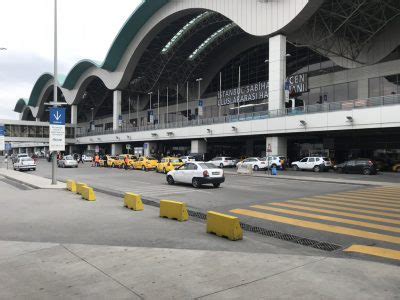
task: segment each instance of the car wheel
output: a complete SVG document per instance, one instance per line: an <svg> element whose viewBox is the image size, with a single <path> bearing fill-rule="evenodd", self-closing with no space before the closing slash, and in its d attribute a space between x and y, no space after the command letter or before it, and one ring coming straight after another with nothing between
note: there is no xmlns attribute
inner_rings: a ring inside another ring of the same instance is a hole
<svg viewBox="0 0 400 300"><path fill-rule="evenodd" d="M220 187L220 183L215 183L213 184L214 188L219 188Z"/></svg>
<svg viewBox="0 0 400 300"><path fill-rule="evenodd" d="M167 174L168 173L165 167L163 170L164 175L165 174Z"/></svg>
<svg viewBox="0 0 400 300"><path fill-rule="evenodd" d="M294 171L299 171L300 170L298 166L297 165L293 165L292 168Z"/></svg>
<svg viewBox="0 0 400 300"><path fill-rule="evenodd" d="M220 166L221 169L225 168L224 167L223 163L221 163Z"/></svg>
<svg viewBox="0 0 400 300"><path fill-rule="evenodd" d="M256 165L253 167L254 171L259 171L259 167Z"/></svg>
<svg viewBox="0 0 400 300"><path fill-rule="evenodd" d="M201 185L198 179L197 178L193 178L192 181L192 186L195 188L200 188Z"/></svg>
<svg viewBox="0 0 400 300"><path fill-rule="evenodd" d="M173 185L175 182L172 176L170 175L168 175L167 178L167 182L169 185Z"/></svg>
<svg viewBox="0 0 400 300"><path fill-rule="evenodd" d="M370 175L371 174L371 170L369 168L365 168L363 171L363 175Z"/></svg>
<svg viewBox="0 0 400 300"><path fill-rule="evenodd" d="M320 172L321 171L321 167L319 166L314 166L313 171L316 172Z"/></svg>

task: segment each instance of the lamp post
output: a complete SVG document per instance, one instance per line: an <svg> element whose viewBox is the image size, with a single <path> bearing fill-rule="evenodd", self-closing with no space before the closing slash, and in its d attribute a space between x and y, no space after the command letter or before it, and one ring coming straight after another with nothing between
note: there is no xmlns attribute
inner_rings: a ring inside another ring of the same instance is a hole
<svg viewBox="0 0 400 300"><path fill-rule="evenodd" d="M200 102L201 94L201 82L203 79L204 78L200 78L196 79L196 82L198 82L198 99ZM199 108L198 109L198 114L197 118L198 120L198 124L200 123L200 119Z"/></svg>
<svg viewBox="0 0 400 300"><path fill-rule="evenodd" d="M148 94L150 98L149 100L150 102L149 108L151 112L152 110L152 96L153 92L149 92ZM151 122L151 115L149 115L150 120Z"/></svg>
<svg viewBox="0 0 400 300"><path fill-rule="evenodd" d="M58 86L57 81L58 74L57 63L58 65L57 59L58 61L57 52L57 4L57 0L54 0L54 85L53 83L54 89L54 106L52 107L57 107ZM52 157L52 185L56 185L57 183L56 174L56 170L57 160L56 153L54 150Z"/></svg>

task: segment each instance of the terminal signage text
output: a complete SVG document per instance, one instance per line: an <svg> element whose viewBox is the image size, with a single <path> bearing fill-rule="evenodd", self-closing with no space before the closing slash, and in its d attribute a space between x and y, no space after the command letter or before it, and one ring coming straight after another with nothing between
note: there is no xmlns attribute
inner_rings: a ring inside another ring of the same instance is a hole
<svg viewBox="0 0 400 300"><path fill-rule="evenodd" d="M0 126L0 151L4 151L5 149L5 127L2 123Z"/></svg>
<svg viewBox="0 0 400 300"><path fill-rule="evenodd" d="M263 81L252 84L219 92L217 97L218 101L217 102L218 106L222 106L239 103L255 101L264 99L268 99L269 95L269 84L267 81ZM285 90L289 90L289 94L297 94L305 92L308 90L308 77L306 73L293 75L287 78L285 84Z"/></svg>
<svg viewBox="0 0 400 300"><path fill-rule="evenodd" d="M50 115L49 138L49 151L65 151L65 108L50 108Z"/></svg>

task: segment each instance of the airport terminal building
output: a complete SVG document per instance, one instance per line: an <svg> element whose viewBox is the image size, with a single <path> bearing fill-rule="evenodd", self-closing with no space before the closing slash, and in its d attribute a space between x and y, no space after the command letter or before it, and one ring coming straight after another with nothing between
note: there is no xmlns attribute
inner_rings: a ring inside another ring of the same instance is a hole
<svg viewBox="0 0 400 300"><path fill-rule="evenodd" d="M293 161L303 156L318 155L328 156L338 161L359 157L373 158L390 164L400 160L400 8L400 0L278 0L147 0L132 14L116 37L103 63L97 64L89 60L79 61L59 83L59 101L66 102L68 122L67 140L69 152L98 151L102 153L118 154L130 151L145 154L157 153L172 154L205 153L209 156L221 155L234 156L264 156L268 153L287 156ZM20 113L20 121L6 123L6 139L14 143L14 149L30 148L21 142L45 143L49 114L44 104L52 101L54 77L50 74L43 74L34 84L29 99L19 99L14 110Z"/></svg>

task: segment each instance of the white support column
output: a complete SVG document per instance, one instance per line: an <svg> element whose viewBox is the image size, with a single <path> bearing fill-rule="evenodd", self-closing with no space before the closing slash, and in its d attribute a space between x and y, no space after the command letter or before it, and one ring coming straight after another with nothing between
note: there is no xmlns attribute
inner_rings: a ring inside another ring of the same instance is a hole
<svg viewBox="0 0 400 300"><path fill-rule="evenodd" d="M143 150L144 156L150 156L157 151L157 143L153 142L145 142L143 146Z"/></svg>
<svg viewBox="0 0 400 300"><path fill-rule="evenodd" d="M120 154L122 154L122 144L111 144L111 155L114 156Z"/></svg>
<svg viewBox="0 0 400 300"><path fill-rule="evenodd" d="M198 153L202 154L207 153L207 142L204 140L192 140L191 143L191 153Z"/></svg>
<svg viewBox="0 0 400 300"><path fill-rule="evenodd" d="M276 136L272 137L267 137L266 139L266 143L267 155L274 155L287 156L287 138L285 137L281 137ZM268 149L271 149L271 152L268 152Z"/></svg>
<svg viewBox="0 0 400 300"><path fill-rule="evenodd" d="M121 115L122 94L122 92L118 90L115 90L113 94L113 130L118 130L119 128L119 118Z"/></svg>
<svg viewBox="0 0 400 300"><path fill-rule="evenodd" d="M281 35L277 35L270 38L269 41L269 111L277 110L284 108L284 96L285 98L284 90L284 86L286 78L286 36Z"/></svg>
<svg viewBox="0 0 400 300"><path fill-rule="evenodd" d="M40 122L40 118L35 118L36 123L37 122Z"/></svg>
<svg viewBox="0 0 400 300"><path fill-rule="evenodd" d="M76 105L71 105L71 125L77 125L78 111L78 106Z"/></svg>

